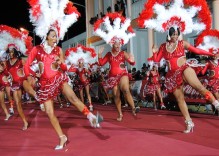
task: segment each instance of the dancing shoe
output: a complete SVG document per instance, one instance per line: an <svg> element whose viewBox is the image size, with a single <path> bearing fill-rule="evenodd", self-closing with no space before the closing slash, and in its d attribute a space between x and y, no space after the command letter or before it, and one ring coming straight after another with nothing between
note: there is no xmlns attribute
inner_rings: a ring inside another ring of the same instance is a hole
<svg viewBox="0 0 219 156"><path fill-rule="evenodd" d="M135 117L137 112L138 113L140 111L140 107L138 106L132 109L132 113Z"/></svg>
<svg viewBox="0 0 219 156"><path fill-rule="evenodd" d="M107 105L107 102L105 102L101 105Z"/></svg>
<svg viewBox="0 0 219 156"><path fill-rule="evenodd" d="M123 119L123 114L119 114L119 118L118 116L117 121L120 121L120 123Z"/></svg>
<svg viewBox="0 0 219 156"><path fill-rule="evenodd" d="M100 128L100 124L103 120L103 116L97 111L96 117L97 119L97 128Z"/></svg>
<svg viewBox="0 0 219 156"><path fill-rule="evenodd" d="M67 108L70 107L70 103L68 102L66 105Z"/></svg>
<svg viewBox="0 0 219 156"><path fill-rule="evenodd" d="M166 105L165 107L164 103L160 103L162 104L159 106L161 106L161 110L164 109L166 109Z"/></svg>
<svg viewBox="0 0 219 156"><path fill-rule="evenodd" d="M61 102L60 104L60 108L63 108L63 104Z"/></svg>
<svg viewBox="0 0 219 156"><path fill-rule="evenodd" d="M112 101L109 100L105 101L106 102L102 105L107 105L111 103L111 102Z"/></svg>
<svg viewBox="0 0 219 156"><path fill-rule="evenodd" d="M106 103L109 104L112 102L109 100L107 100Z"/></svg>
<svg viewBox="0 0 219 156"><path fill-rule="evenodd" d="M8 121L9 119L9 118L13 115L9 114L5 116L7 117L3 120Z"/></svg>
<svg viewBox="0 0 219 156"><path fill-rule="evenodd" d="M40 107L41 111L45 111L45 109L44 104L40 104Z"/></svg>
<svg viewBox="0 0 219 156"><path fill-rule="evenodd" d="M92 113L93 109L93 105L89 105L89 109Z"/></svg>
<svg viewBox="0 0 219 156"><path fill-rule="evenodd" d="M14 110L12 106L10 109L9 107L9 112L12 116L14 114Z"/></svg>
<svg viewBox="0 0 219 156"><path fill-rule="evenodd" d="M215 104L215 108L219 113L219 104L217 104L216 106Z"/></svg>
<svg viewBox="0 0 219 156"><path fill-rule="evenodd" d="M65 147L68 140L66 136L67 135L63 135L59 137L60 139L60 143L63 138L64 141L62 145L57 145L55 148L55 150L61 150Z"/></svg>
<svg viewBox="0 0 219 156"><path fill-rule="evenodd" d="M186 121L188 120L185 121L186 125L186 130L182 131L185 133L188 133L193 132L194 126L194 122L193 124L192 120L190 120Z"/></svg>
<svg viewBox="0 0 219 156"><path fill-rule="evenodd" d="M97 116L96 116L90 112L89 112L87 116L87 117L89 120L91 127L98 128L100 127L100 122L104 121L103 120L102 114L101 116L97 111Z"/></svg>
<svg viewBox="0 0 219 156"><path fill-rule="evenodd" d="M127 102L126 104L121 107L125 108L129 106L128 105Z"/></svg>
<svg viewBox="0 0 219 156"><path fill-rule="evenodd" d="M24 131L28 129L29 124L27 123L23 126L22 130Z"/></svg>

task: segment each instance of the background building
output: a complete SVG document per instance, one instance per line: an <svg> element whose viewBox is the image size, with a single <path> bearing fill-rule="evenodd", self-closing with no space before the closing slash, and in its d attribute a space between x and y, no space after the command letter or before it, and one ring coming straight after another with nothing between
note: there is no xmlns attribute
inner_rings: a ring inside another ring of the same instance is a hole
<svg viewBox="0 0 219 156"><path fill-rule="evenodd" d="M93 35L93 23L99 18L108 12L123 11L124 16L131 18L132 22L132 26L136 32L136 36L131 39L128 44L122 47L122 49L127 51L133 53L135 57L136 63L135 67L138 69L141 69L143 63L147 63L147 58L152 55L152 47L154 43L158 46L166 40L166 34L157 32L149 29L142 29L138 28L137 24L136 19L139 15L139 13L144 9L144 5L147 0L85 0L86 12L86 32L83 33L77 36L62 43L62 47L64 51L70 47L76 46L77 44L81 44L89 46L94 48L98 52L100 46L105 46L105 50L103 54L104 55L111 50L110 46L105 44L105 43L102 39L98 37ZM212 14L213 24L212 22L213 29L219 29L219 10L215 8L219 8L219 0L207 0L208 4ZM194 40L198 34L192 32L191 34L183 36L183 38L192 44L194 44Z"/></svg>

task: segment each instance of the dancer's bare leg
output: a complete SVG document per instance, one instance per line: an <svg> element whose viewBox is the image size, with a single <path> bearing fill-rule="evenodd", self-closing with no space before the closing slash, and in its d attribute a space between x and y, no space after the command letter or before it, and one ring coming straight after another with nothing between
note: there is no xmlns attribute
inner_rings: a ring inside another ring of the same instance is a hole
<svg viewBox="0 0 219 156"><path fill-rule="evenodd" d="M13 97L17 107L17 110L20 116L23 121L24 125L22 129L22 130L26 130L28 127L28 123L24 114L22 106L22 92L20 88L19 90L13 91Z"/></svg>

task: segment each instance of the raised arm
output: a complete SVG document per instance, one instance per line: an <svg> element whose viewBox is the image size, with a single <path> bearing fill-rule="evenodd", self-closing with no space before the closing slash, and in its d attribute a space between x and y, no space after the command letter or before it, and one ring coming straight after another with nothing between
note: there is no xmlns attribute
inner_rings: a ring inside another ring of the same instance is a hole
<svg viewBox="0 0 219 156"><path fill-rule="evenodd" d="M201 70L201 74L204 75L206 72L209 66L209 62L208 61L205 65L205 67Z"/></svg>
<svg viewBox="0 0 219 156"><path fill-rule="evenodd" d="M30 66L36 57L37 53L37 49L35 46L31 51L29 55L28 56L28 57L24 66L24 72L26 76L26 77L30 76L31 72L30 71Z"/></svg>
<svg viewBox="0 0 219 156"><path fill-rule="evenodd" d="M199 55L202 55L213 56L215 55L207 51L197 48L193 46L189 43L187 41L183 41L184 47L185 49L189 50L189 51Z"/></svg>
<svg viewBox="0 0 219 156"><path fill-rule="evenodd" d="M98 61L100 66L101 66L105 65L108 61L109 55L108 57L108 53L103 57L105 58L102 58L102 54L104 50L104 47L101 47L98 53Z"/></svg>
<svg viewBox="0 0 219 156"><path fill-rule="evenodd" d="M135 63L134 56L132 54L125 52L124 51L124 55L127 62L131 65L135 65L136 61Z"/></svg>
<svg viewBox="0 0 219 156"><path fill-rule="evenodd" d="M152 58L154 61L155 62L160 62L160 61L163 57L163 51L165 47L164 45L161 45L158 51L158 48L154 45L153 44L152 50L153 54Z"/></svg>

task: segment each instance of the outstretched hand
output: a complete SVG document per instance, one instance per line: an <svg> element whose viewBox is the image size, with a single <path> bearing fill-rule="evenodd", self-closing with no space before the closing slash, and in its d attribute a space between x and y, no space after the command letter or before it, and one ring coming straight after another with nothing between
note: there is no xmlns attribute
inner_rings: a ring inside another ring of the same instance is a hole
<svg viewBox="0 0 219 156"><path fill-rule="evenodd" d="M129 54L129 59L132 63L133 61L134 63L135 59L133 54Z"/></svg>
<svg viewBox="0 0 219 156"><path fill-rule="evenodd" d="M153 54L154 53L158 52L158 47L157 46L153 44L152 49Z"/></svg>
<svg viewBox="0 0 219 156"><path fill-rule="evenodd" d="M104 50L104 46L101 46L99 50L98 55L101 56Z"/></svg>

